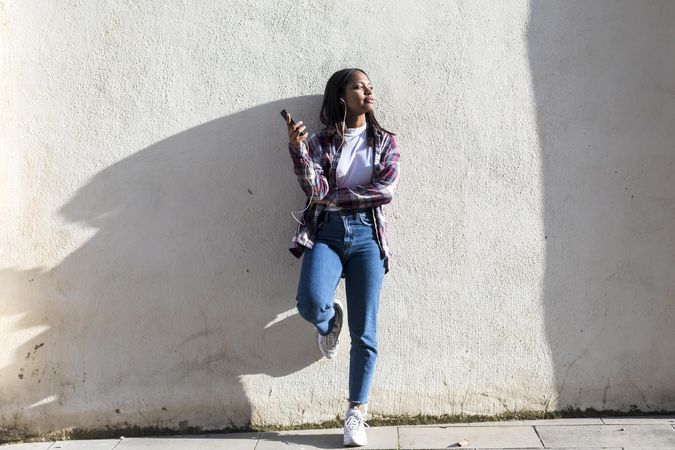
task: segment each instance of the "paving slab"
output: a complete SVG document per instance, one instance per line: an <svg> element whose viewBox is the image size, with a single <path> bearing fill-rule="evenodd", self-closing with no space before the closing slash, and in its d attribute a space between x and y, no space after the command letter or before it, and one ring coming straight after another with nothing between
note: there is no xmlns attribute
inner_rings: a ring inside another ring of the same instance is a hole
<svg viewBox="0 0 675 450"><path fill-rule="evenodd" d="M467 448L542 448L543 446L535 431L534 427L529 426L511 427L493 426L491 427L486 426L482 427L399 427L399 434L400 447L413 449L428 448L446 448L454 446L463 439L468 440Z"/></svg>
<svg viewBox="0 0 675 450"><path fill-rule="evenodd" d="M6 448L9 450L47 450L53 445L54 441L50 441L48 442L22 443L18 444L8 444L1 447L2 449Z"/></svg>
<svg viewBox="0 0 675 450"><path fill-rule="evenodd" d="M635 417L612 417L602 418L602 421L606 424L664 424L662 423L671 424L675 424L675 416L660 416L656 417L652 416L637 416Z"/></svg>
<svg viewBox="0 0 675 450"><path fill-rule="evenodd" d="M196 449L203 450L220 450L224 449L233 450L254 450L261 432L245 432L243 433L211 434L207 435L188 435L165 437L150 437L124 438L114 450L142 450L147 449L160 450L191 450Z"/></svg>
<svg viewBox="0 0 675 450"><path fill-rule="evenodd" d="M622 450L673 450L673 447L633 447L627 446L629 447L623 447Z"/></svg>
<svg viewBox="0 0 675 450"><path fill-rule="evenodd" d="M648 447L655 448L660 447L675 448L675 430L671 425L665 424L627 425L604 425L600 426L594 425L570 426L539 426L535 427L541 439L546 447L607 447L611 446L632 447Z"/></svg>
<svg viewBox="0 0 675 450"><path fill-rule="evenodd" d="M602 425L605 423L599 418L560 418L558 419L542 419L520 420L499 421L485 422L472 422L458 423L436 424L412 425L401 425L400 428L407 427L454 427L489 426L493 427L512 426L556 425L589 425L593 424L598 425Z"/></svg>
<svg viewBox="0 0 675 450"><path fill-rule="evenodd" d="M627 447L623 447L622 450L673 450L673 446L665 447L633 447L629 446Z"/></svg>
<svg viewBox="0 0 675 450"><path fill-rule="evenodd" d="M343 428L333 428L329 429L305 430L299 430L279 432L263 432L260 437L258 444L255 450L264 450L284 448L307 449L344 449L343 442L343 436L344 432ZM357 447L365 449L371 448L390 449L394 449L398 448L398 436L396 427L367 427L366 431L368 438L368 445Z"/></svg>
<svg viewBox="0 0 675 450"><path fill-rule="evenodd" d="M48 450L113 450L120 441L120 439L93 439L89 440L64 440L56 441Z"/></svg>

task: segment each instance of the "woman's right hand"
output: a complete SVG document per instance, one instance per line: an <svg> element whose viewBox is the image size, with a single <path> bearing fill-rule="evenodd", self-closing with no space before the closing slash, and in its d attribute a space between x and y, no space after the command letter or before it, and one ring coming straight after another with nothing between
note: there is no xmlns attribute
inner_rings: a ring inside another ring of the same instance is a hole
<svg viewBox="0 0 675 450"><path fill-rule="evenodd" d="M301 145L301 143L307 139L308 133L304 132L305 128L302 121L295 124L291 124L292 117L288 113L287 118L287 125L290 145L291 144L294 148L299 149Z"/></svg>

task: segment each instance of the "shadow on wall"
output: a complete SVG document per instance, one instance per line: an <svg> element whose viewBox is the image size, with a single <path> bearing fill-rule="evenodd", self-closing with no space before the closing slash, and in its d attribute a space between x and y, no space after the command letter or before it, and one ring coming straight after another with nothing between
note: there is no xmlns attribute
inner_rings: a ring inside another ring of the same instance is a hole
<svg viewBox="0 0 675 450"><path fill-rule="evenodd" d="M538 130L542 150L546 248L547 253L544 291L546 331L557 385L558 399L551 399L550 409L578 408L659 410L675 408L675 326L675 186L672 182L675 163L673 123L675 119L675 44L675 2L586 1L532 2L527 41L537 110Z"/></svg>
<svg viewBox="0 0 675 450"><path fill-rule="evenodd" d="M252 411L239 376L260 373L278 377L294 373L320 359L312 326L295 314L274 322L279 314L294 313L299 261L287 249L296 224L288 212L304 208L304 196L295 178L287 148L286 126L278 112L285 107L316 131L321 96L308 96L271 103L203 124L155 144L116 163L94 176L59 212L70 221L97 229L92 238L51 270L5 271L1 274L3 320L18 333L13 341L22 343L0 372L5 405L11 406L17 425L25 418L64 418L57 426L81 425L95 413L96 425L189 426L188 416L206 429L248 424ZM30 431L50 431L48 421L34 421Z"/></svg>

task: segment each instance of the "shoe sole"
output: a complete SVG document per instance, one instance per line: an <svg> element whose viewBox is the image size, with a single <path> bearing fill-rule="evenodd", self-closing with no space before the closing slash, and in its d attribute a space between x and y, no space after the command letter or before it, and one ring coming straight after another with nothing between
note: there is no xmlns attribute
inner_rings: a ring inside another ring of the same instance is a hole
<svg viewBox="0 0 675 450"><path fill-rule="evenodd" d="M367 441L362 442L364 443L359 443L355 441L350 442L352 443L343 442L343 446L354 447L360 446L367 445Z"/></svg>
<svg viewBox="0 0 675 450"><path fill-rule="evenodd" d="M322 336L321 335L317 333L317 342L320 350L324 358L325 357L327 359L331 359L336 355L334 354L330 354L326 353L322 346L321 340Z"/></svg>
<svg viewBox="0 0 675 450"><path fill-rule="evenodd" d="M336 347L335 353L330 355L324 352L323 348L321 344L321 340L322 336L317 333L317 340L320 350L324 357L328 359L332 359L337 353L337 348L339 344ZM337 335L341 334L342 327L344 323L344 309L340 301L336 300L334 302L334 309L336 304L339 307L341 316L340 321L340 331Z"/></svg>

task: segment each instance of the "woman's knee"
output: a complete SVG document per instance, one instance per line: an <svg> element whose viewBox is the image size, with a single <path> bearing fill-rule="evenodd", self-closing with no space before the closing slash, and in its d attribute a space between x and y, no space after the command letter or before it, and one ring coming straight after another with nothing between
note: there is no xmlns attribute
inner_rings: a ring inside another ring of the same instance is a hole
<svg viewBox="0 0 675 450"><path fill-rule="evenodd" d="M330 312L331 306L320 297L312 293L308 293L303 295L298 295L296 298L296 307L301 317L313 323L321 322L330 318L331 313Z"/></svg>

